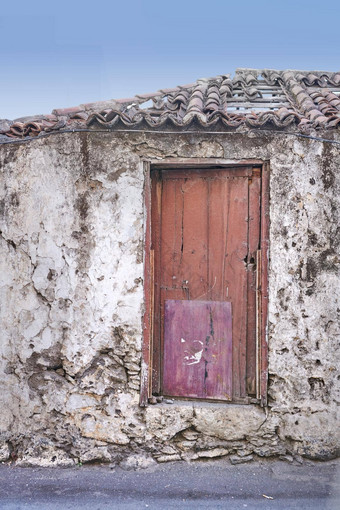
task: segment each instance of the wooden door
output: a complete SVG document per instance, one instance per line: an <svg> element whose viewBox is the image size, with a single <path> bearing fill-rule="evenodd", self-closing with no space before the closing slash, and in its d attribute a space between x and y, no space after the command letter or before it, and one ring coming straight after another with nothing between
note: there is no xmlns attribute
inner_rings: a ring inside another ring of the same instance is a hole
<svg viewBox="0 0 340 510"><path fill-rule="evenodd" d="M256 267L257 253L260 247L260 204L261 168L237 167L228 169L156 170L152 172L152 248L154 255L154 293L153 334L152 389L154 394L164 394L169 396L237 401L256 394Z"/></svg>

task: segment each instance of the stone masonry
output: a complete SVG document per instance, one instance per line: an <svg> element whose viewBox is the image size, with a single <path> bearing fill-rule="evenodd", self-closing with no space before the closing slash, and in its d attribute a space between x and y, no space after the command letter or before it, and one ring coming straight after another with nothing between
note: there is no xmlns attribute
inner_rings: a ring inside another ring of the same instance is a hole
<svg viewBox="0 0 340 510"><path fill-rule="evenodd" d="M339 455L339 350L340 138L337 132L327 133L330 142L282 132L244 130L214 134L207 132L94 132L55 133L34 140L3 144L0 148L1 183L0 200L1 378L0 461L12 460L21 465L70 465L89 462L119 463L128 467L144 467L156 461L207 459L229 455L233 463L264 457L329 459ZM142 408L139 404L143 305L144 177L143 159L192 158L222 158L233 161L255 158L270 161L270 254L269 277L269 406L185 402L161 403Z"/></svg>

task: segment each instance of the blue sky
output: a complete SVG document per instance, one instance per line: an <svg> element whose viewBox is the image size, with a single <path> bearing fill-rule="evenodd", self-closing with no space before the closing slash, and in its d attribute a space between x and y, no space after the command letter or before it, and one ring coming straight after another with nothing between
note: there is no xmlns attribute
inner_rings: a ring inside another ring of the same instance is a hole
<svg viewBox="0 0 340 510"><path fill-rule="evenodd" d="M0 98L0 118L12 119L22 116L49 112L56 107L74 106L84 102L131 96L194 81L198 78L234 72L237 67L325 70L340 71L340 45L338 31L340 16L340 1L290 0L232 0L169 0L165 2L161 0L91 0L59 0L52 2L36 0L1 2L0 17L0 59L1 63Z"/></svg>

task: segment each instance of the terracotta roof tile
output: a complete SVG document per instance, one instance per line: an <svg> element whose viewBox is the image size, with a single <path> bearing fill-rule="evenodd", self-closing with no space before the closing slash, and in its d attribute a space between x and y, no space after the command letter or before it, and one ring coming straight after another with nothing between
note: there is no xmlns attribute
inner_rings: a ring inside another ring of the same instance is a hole
<svg viewBox="0 0 340 510"><path fill-rule="evenodd" d="M340 72L238 69L232 79L229 75L223 75L212 78L203 78L194 83L161 90L155 93L141 94L131 98L103 101L84 104L77 107L53 110L52 114L21 118L14 121L0 120L0 134L2 139L38 136L42 133L72 129L88 129L92 127L109 129L130 128L140 129L147 128L167 128L186 129L190 125L208 129L214 125L219 129L234 129L242 125L253 128L268 127L283 129L290 126L304 132L314 129L333 129L340 126Z"/></svg>
<svg viewBox="0 0 340 510"><path fill-rule="evenodd" d="M180 90L180 87L176 87L172 88L165 88L159 90L161 91L158 91L165 95L167 94L171 94L175 92Z"/></svg>
<svg viewBox="0 0 340 510"><path fill-rule="evenodd" d="M159 97L157 96L161 96L164 94L160 91L155 93L142 94L138 94L135 96L139 99L150 100L148 99Z"/></svg>
<svg viewBox="0 0 340 510"><path fill-rule="evenodd" d="M80 106L76 107L71 107L62 109L56 109L52 111L52 114L54 114L57 116L64 116L79 112L83 110L84 109Z"/></svg>

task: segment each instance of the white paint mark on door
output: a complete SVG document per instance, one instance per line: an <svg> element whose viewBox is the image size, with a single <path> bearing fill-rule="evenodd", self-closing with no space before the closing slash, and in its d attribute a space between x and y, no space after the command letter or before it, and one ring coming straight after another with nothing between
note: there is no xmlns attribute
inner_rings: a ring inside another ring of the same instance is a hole
<svg viewBox="0 0 340 510"><path fill-rule="evenodd" d="M187 366L199 363L201 360L203 352L203 347L202 349L195 352L194 353L195 349L194 347L191 351L185 350L186 356L184 356L184 362L185 360ZM196 341L193 341L193 344L197 343L201 346L203 346L203 342L198 340L194 340Z"/></svg>
<svg viewBox="0 0 340 510"><path fill-rule="evenodd" d="M185 360L187 365L189 366L190 365L196 364L200 362L202 357L203 349L202 350L195 353L189 356L185 356L184 359Z"/></svg>

